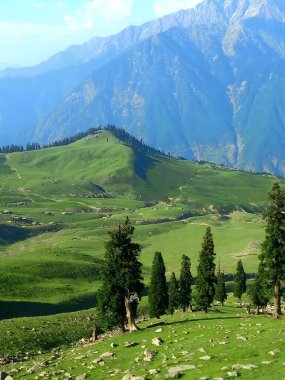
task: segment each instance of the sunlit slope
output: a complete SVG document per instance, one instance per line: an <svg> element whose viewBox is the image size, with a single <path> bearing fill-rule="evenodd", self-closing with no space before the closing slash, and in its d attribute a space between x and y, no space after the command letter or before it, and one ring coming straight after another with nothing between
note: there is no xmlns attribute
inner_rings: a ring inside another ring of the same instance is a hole
<svg viewBox="0 0 285 380"><path fill-rule="evenodd" d="M150 157L146 153L138 152L117 139L109 131L102 131L95 137L87 137L70 145L33 151L1 155L0 179L2 184L2 192L13 190L28 195L38 195L48 197L93 197L99 194L110 195L114 197L128 197L146 200L166 200L173 198L185 202L194 209L215 209L226 212L231 209L240 208L251 210L261 209L265 204L267 190L271 187L274 177L265 175L259 176L209 164L201 164L172 158L157 154Z"/></svg>
<svg viewBox="0 0 285 380"><path fill-rule="evenodd" d="M80 196L95 195L104 191L100 186L106 186L108 190L116 194L126 194L129 192L133 193L132 187L138 179L134 174L133 167L134 155L131 149L121 144L109 132L102 132L96 136L88 137L69 145L35 151L17 153L6 155L6 160L5 165L10 167L10 173L3 178L2 182L8 187L17 189L23 192L29 192L49 196L61 195L68 196Z"/></svg>

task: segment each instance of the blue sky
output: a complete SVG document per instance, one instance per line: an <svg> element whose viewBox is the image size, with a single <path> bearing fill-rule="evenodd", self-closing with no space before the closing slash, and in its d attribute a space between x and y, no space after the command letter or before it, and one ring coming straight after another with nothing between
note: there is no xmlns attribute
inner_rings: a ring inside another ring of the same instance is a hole
<svg viewBox="0 0 285 380"><path fill-rule="evenodd" d="M96 36L105 36L116 33L131 24L137 25L181 9L186 9L194 6L202 0L0 0L0 68L6 65L32 65L47 59L52 55L64 49L73 44L78 44Z"/></svg>

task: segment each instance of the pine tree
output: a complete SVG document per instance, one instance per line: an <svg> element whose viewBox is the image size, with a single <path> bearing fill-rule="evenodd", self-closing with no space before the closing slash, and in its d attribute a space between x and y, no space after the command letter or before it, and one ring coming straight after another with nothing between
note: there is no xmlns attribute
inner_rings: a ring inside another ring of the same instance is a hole
<svg viewBox="0 0 285 380"><path fill-rule="evenodd" d="M259 309L262 308L266 307L270 299L271 294L268 280L267 279L267 275L263 262L259 263L258 271L253 283L250 288L248 292L249 295L252 302L256 308L256 314L259 314Z"/></svg>
<svg viewBox="0 0 285 380"><path fill-rule="evenodd" d="M281 189L278 183L274 183L270 192L269 193L269 198L270 204L264 216L267 223L265 231L266 235L265 240L262 245L262 252L260 256L261 261L263 261L267 274L268 278L271 282L274 288L274 316L278 319L281 315L281 283L285 278L285 195L284 190Z"/></svg>
<svg viewBox="0 0 285 380"><path fill-rule="evenodd" d="M173 314L175 310L179 307L179 286L174 272L172 272L169 285L168 292L168 297L169 301L168 310L170 314Z"/></svg>
<svg viewBox="0 0 285 380"><path fill-rule="evenodd" d="M226 287L224 273L220 270L220 266L218 269L217 276L217 282L215 288L215 295L214 299L222 304L222 307L227 297Z"/></svg>
<svg viewBox="0 0 285 380"><path fill-rule="evenodd" d="M163 259L161 252L155 252L154 259L152 265L151 277L149 291L149 299L148 297L149 305L149 311L150 317L154 317L158 318L162 315L165 314L168 307L168 292L165 273L165 267Z"/></svg>
<svg viewBox="0 0 285 380"><path fill-rule="evenodd" d="M182 258L180 275L179 288L179 297L180 305L185 312L188 307L191 307L192 291L192 282L193 280L191 272L191 262L189 257L183 254Z"/></svg>
<svg viewBox="0 0 285 380"><path fill-rule="evenodd" d="M234 296L238 298L240 303L241 303L242 293L243 295L246 291L246 276L241 259L237 263L236 272L234 276L234 293L233 291Z"/></svg>
<svg viewBox="0 0 285 380"><path fill-rule="evenodd" d="M203 312L207 312L213 301L215 292L215 286L216 282L215 269L214 257L215 257L213 237L211 232L211 228L207 226L206 232L203 238L202 247L199 256L199 263L197 269L196 289L195 300L196 308L203 311Z"/></svg>
<svg viewBox="0 0 285 380"><path fill-rule="evenodd" d="M129 330L133 330L137 329L134 319L137 305L145 285L142 282L142 265L138 260L141 249L139 244L132 242L132 237L134 229L130 222L128 216L124 223L117 226L114 230L109 232L110 240L105 243L105 251L104 262L102 270L102 289L97 293L98 305L98 312L109 327L116 324L124 331L126 319L128 323Z"/></svg>

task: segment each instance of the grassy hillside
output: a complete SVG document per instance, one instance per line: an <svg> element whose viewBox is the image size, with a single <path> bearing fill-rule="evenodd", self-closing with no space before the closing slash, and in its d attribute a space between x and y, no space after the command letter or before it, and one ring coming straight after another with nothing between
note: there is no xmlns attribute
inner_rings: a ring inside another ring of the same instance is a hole
<svg viewBox="0 0 285 380"><path fill-rule="evenodd" d="M110 377L121 380L126 373L130 373L134 376L142 376L147 379L164 379L179 366L181 370L176 371L181 374L183 379L229 379L237 376L244 380L257 379L283 379L285 357L284 352L284 334L280 333L284 330L284 321L277 321L262 315L257 316L245 314L245 310L237 306L230 301L224 307L216 306L207 314L199 313L179 312L173 315L145 321L140 324L141 331L129 334L111 336L94 343L83 343L66 347L70 339L87 338L91 337L92 314L71 314L67 316L47 317L27 320L23 319L4 321L0 324L1 335L3 339L0 344L4 354L9 343L11 356L15 356L25 348L27 361L2 366L3 370L19 379L51 378L62 379L80 377L86 379L104 380ZM62 347L33 358L32 354L37 350L45 351L55 346L60 345ZM146 356L145 350L154 350L154 357L150 361L143 360ZM155 347L151 340L156 337L162 338L163 344ZM99 359L105 352L112 356ZM132 347L126 347L127 342L132 342ZM6 332L11 327L10 335ZM111 348L111 343L116 345Z"/></svg>
<svg viewBox="0 0 285 380"><path fill-rule="evenodd" d="M190 255L192 262L192 271L195 276L198 254L203 234L207 225L212 225L216 247L217 257L228 274L234 271L238 258L242 258L247 272L252 274L256 269L259 246L264 236L264 224L259 213L267 204L267 192L274 180L273 176L244 173L209 164L200 164L176 159L152 152L151 156L131 148L107 131L102 131L96 136L84 138L70 145L33 151L0 155L0 180L1 186L0 209L1 213L0 244L0 315L11 316L17 310L27 315L52 313L58 311L83 309L94 305L94 293L100 282L98 274L108 230L128 215L136 225L135 238L143 247L141 258L144 265L144 281L148 282L154 250L162 251L169 276L171 271L179 271L181 254Z"/></svg>
<svg viewBox="0 0 285 380"><path fill-rule="evenodd" d="M70 145L33 151L1 155L1 167L0 176L3 190L9 190L17 191L27 197L34 195L56 199L61 196L69 198L74 197L95 196L105 191L113 196L128 197L147 200L167 200L171 198L185 202L192 208L222 207L243 207L247 209L258 209L265 205L266 193L273 180L272 176L258 176L208 164L199 164L184 160L180 160L157 154L150 157L145 154L138 153L116 138L109 131L102 131L95 136L85 138Z"/></svg>

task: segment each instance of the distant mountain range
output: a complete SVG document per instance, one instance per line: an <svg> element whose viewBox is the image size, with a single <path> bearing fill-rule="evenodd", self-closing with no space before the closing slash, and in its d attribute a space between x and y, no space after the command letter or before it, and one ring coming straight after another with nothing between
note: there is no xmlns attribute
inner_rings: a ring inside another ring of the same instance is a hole
<svg viewBox="0 0 285 380"><path fill-rule="evenodd" d="M7 69L0 73L0 145L35 140L45 143L99 125L111 123L123 128L148 144L166 152L192 159L205 160L254 171L268 171L285 176L285 2L281 0L205 0L195 8L178 12L138 27L131 26L116 35L105 38L95 38L82 45L74 46L54 56L49 60L31 68Z"/></svg>

